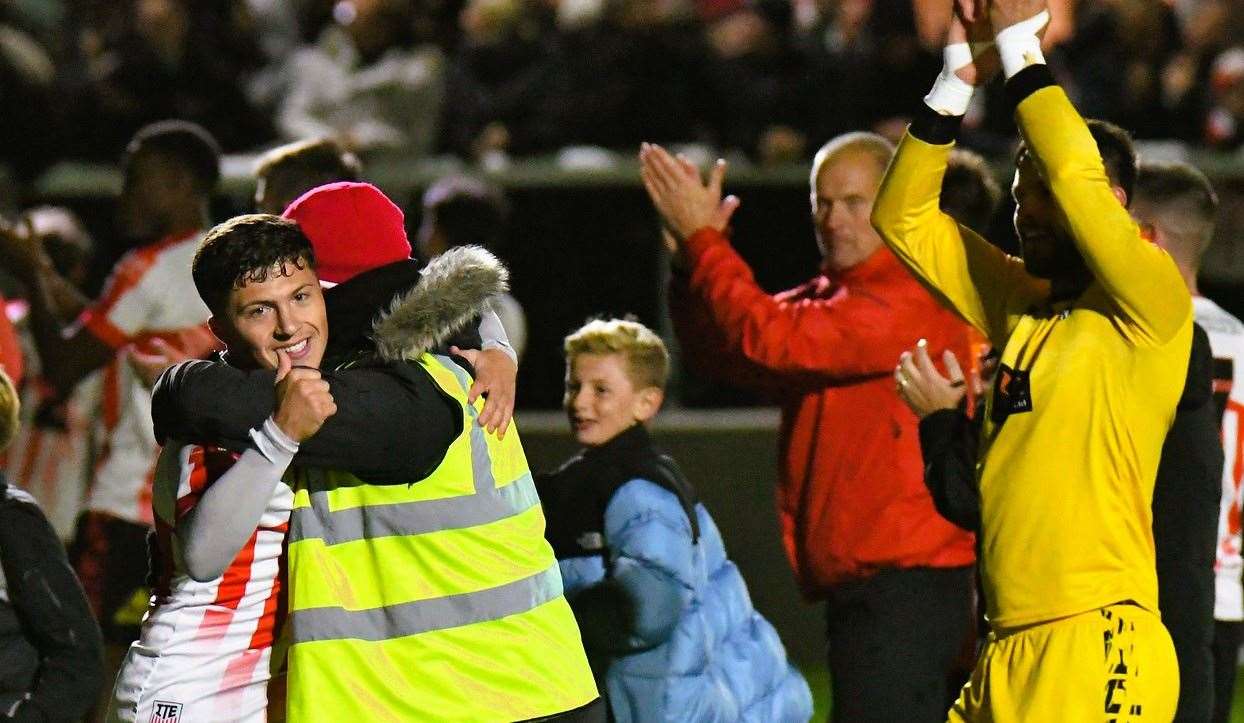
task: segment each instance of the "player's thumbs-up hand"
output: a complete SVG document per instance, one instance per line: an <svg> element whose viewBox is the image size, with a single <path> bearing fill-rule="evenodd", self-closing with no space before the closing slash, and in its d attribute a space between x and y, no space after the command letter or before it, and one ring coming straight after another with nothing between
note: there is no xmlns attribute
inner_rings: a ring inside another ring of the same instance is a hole
<svg viewBox="0 0 1244 723"><path fill-rule="evenodd" d="M315 434L327 418L336 413L337 409L327 383L318 370L303 367L293 368L287 352L277 351L278 363L276 381L276 410L273 417L278 427L294 441L301 442Z"/></svg>

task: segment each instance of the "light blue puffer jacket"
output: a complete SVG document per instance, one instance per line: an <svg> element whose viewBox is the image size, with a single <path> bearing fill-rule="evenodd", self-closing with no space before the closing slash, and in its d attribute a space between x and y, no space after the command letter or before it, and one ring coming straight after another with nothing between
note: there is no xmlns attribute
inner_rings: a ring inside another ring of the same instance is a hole
<svg viewBox="0 0 1244 723"><path fill-rule="evenodd" d="M657 645L641 652L617 657L609 664L605 685L613 716L619 723L694 722L804 723L812 717L812 701L808 685L796 669L787 662L784 648L773 627L754 610L745 584L735 565L727 559L719 530L702 504L695 507L701 534L697 545L692 543L691 525L675 494L645 479L633 479L618 489L605 510L605 536L615 578L641 582L627 585L638 599L637 636ZM573 557L560 562L567 597L604 579L606 569L600 557Z"/></svg>

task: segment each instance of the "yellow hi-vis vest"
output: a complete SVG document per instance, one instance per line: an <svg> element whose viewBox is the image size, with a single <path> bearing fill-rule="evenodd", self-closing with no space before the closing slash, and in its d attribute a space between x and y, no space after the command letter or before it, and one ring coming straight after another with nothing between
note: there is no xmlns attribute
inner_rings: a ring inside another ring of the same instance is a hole
<svg viewBox="0 0 1244 723"><path fill-rule="evenodd" d="M558 564L544 536L545 520L516 428L500 440L475 423L483 401L467 404L470 376L447 357L424 354L418 361L441 389L461 404L463 428L432 475L414 484L369 485L346 473L311 470L299 474L288 539L289 586L288 719L293 723L316 721L339 723L394 721L515 721L546 716L584 706L598 696L573 613L565 599ZM393 424L419 425L419 419L394 419Z"/></svg>

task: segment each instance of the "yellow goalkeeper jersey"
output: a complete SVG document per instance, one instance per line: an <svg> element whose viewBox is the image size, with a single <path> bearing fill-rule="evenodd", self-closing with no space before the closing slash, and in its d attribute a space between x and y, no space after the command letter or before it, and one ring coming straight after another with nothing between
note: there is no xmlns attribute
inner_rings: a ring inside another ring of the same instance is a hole
<svg viewBox="0 0 1244 723"><path fill-rule="evenodd" d="M886 242L915 274L1002 350L1000 373L988 403L977 468L982 514L982 571L991 623L1003 629L1046 621L1129 600L1158 612L1151 502L1160 452L1184 384L1192 331L1192 300L1173 262L1163 250L1143 240L1130 216L1113 195L1092 135L1061 89L1050 85L1031 94L1018 105L1017 122L1095 280L1081 296L1063 303L1049 304L1049 283L1026 274L1021 259L1006 255L938 210L939 192L951 145L932 145L908 134L901 143L875 203L873 220Z"/></svg>

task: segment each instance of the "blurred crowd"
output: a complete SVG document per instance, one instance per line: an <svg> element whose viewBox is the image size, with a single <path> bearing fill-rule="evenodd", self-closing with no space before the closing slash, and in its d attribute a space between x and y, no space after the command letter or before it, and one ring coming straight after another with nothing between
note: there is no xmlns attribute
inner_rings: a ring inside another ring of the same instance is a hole
<svg viewBox="0 0 1244 723"><path fill-rule="evenodd" d="M487 164L518 156L610 149L632 152L641 140L699 144L761 164L799 159L825 139L848 129L870 128L892 138L902 130L910 106L937 73L948 0L195 0L0 0L0 149L19 178L28 178L63 158L115 161L117 149L143 124L172 116L201 123L231 152L253 151L290 139L333 134L358 152L387 152L413 157L444 153ZM1173 139L1193 146L1235 150L1244 142L1244 4L1230 0L1060 0L1045 40L1052 66L1085 115L1119 122L1143 139ZM1002 150L1014 131L1000 98L984 97L969 113L967 142L984 150Z"/></svg>

